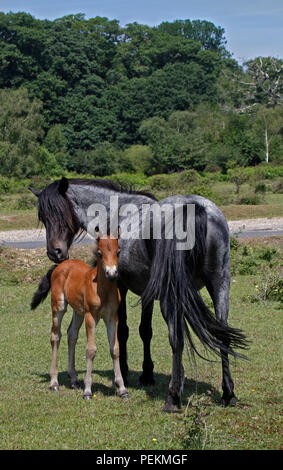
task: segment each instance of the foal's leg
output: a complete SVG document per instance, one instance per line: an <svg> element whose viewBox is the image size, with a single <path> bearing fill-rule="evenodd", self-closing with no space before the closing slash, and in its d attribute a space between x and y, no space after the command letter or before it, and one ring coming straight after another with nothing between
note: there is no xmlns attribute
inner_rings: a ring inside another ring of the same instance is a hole
<svg viewBox="0 0 283 470"><path fill-rule="evenodd" d="M230 277L230 273L228 267L220 273L215 272L209 276L206 285L213 301L215 312L217 319L227 326L227 322L229 310L229 299ZM231 376L229 364L228 354L220 348L222 365L222 385L223 395L220 403L225 406L234 406L237 402L237 398L234 393L234 384ZM230 347L227 341L226 347Z"/></svg>
<svg viewBox="0 0 283 470"><path fill-rule="evenodd" d="M113 361L114 376L114 380L115 384L118 388L118 395L124 399L129 397L127 389L125 387L123 379L120 368L119 355L119 345L117 331L118 333L118 313L113 314L108 314L104 319L107 328L107 332L110 349L110 353Z"/></svg>
<svg viewBox="0 0 283 470"><path fill-rule="evenodd" d="M95 328L98 322L98 319L94 318L90 312L85 313L85 321L87 338L86 359L86 365L87 365L85 378L84 383L85 387L84 389L83 398L88 399L92 399L92 393L91 389L92 383L92 366L93 360L96 354L96 347L94 337Z"/></svg>
<svg viewBox="0 0 283 470"><path fill-rule="evenodd" d="M124 382L125 386L128 383L127 378L128 373L127 354L127 342L129 334L129 329L127 325L126 301L127 289L119 283L119 288L121 297L121 301L118 310L118 316L119 320L118 329L118 337L120 352L120 367Z"/></svg>
<svg viewBox="0 0 283 470"><path fill-rule="evenodd" d="M153 301L146 307L142 304L142 311L141 322L139 328L140 335L142 339L144 347L144 351L143 372L139 379L141 384L146 385L150 385L154 384L154 380L153 373L154 365L151 358L150 348L150 344L152 337L152 323Z"/></svg>
<svg viewBox="0 0 283 470"><path fill-rule="evenodd" d="M172 350L172 371L171 378L169 386L169 393L164 405L163 411L170 412L177 412L181 407L181 397L183 392L184 382L184 369L182 363L182 357L184 346L183 318L177 318L177 333L176 342L174 341L173 332L175 327L173 318L169 319L164 318L167 323L169 332L169 339ZM162 312L162 305L161 310Z"/></svg>
<svg viewBox="0 0 283 470"><path fill-rule="evenodd" d="M67 331L68 337L68 375L71 381L71 388L75 389L79 388L79 383L75 369L75 349L78 337L79 331L84 319L84 316L79 314L74 310L72 320Z"/></svg>
<svg viewBox="0 0 283 470"><path fill-rule="evenodd" d="M57 302L53 305L52 312L52 322L51 335L50 340L52 348L52 359L50 373L50 389L53 391L59 391L58 376L58 364L57 366L58 351L62 334L61 333L61 323L64 315L66 311L66 305L65 301L61 302Z"/></svg>

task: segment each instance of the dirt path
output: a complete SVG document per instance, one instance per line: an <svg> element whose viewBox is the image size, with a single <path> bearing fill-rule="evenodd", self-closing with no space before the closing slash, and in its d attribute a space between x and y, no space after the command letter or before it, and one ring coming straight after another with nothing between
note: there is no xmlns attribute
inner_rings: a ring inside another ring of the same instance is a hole
<svg viewBox="0 0 283 470"><path fill-rule="evenodd" d="M227 221L230 229L231 235L242 237L259 237L271 235L282 234L283 236L283 217L278 217L274 218L268 218L246 219L235 221ZM4 244L18 248L34 248L45 245L45 228L40 229L18 230L0 232L0 244ZM82 242L85 243L91 243L91 238L87 235Z"/></svg>

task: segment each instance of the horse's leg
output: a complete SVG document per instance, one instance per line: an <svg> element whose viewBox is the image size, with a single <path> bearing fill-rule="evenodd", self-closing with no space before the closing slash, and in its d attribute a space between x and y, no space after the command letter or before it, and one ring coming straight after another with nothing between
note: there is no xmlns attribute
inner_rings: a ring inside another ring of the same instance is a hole
<svg viewBox="0 0 283 470"><path fill-rule="evenodd" d="M68 375L71 381L71 386L74 390L79 388L79 383L75 369L75 349L78 337L79 331L84 319L84 316L76 313L74 309L72 320L67 331L68 339Z"/></svg>
<svg viewBox="0 0 283 470"><path fill-rule="evenodd" d="M87 338L86 359L86 373L84 381L84 389L83 398L88 399L92 399L92 393L91 389L92 383L92 368L93 360L96 354L96 347L94 337L95 328L98 322L92 315L89 311L85 315L85 321Z"/></svg>
<svg viewBox="0 0 283 470"><path fill-rule="evenodd" d="M66 311L66 305L64 301L64 305L62 302L57 311L58 303L56 303L52 309L52 324L50 340L52 348L52 359L50 373L50 389L53 391L59 391L58 376L58 367L57 363L58 355L58 351L62 334L61 333L61 323L64 315Z"/></svg>
<svg viewBox="0 0 283 470"><path fill-rule="evenodd" d="M221 273L214 272L209 275L211 276L206 276L206 285L213 302L216 316L218 320L227 325L229 309L229 299L230 277L230 273L228 268L224 268ZM234 393L234 384L231 376L229 364L228 354L220 348L222 365L222 386L223 394L221 402L223 406L233 406L237 403L237 398ZM229 347L229 342L224 346Z"/></svg>
<svg viewBox="0 0 283 470"><path fill-rule="evenodd" d="M175 328L174 321L174 318L165 319L167 323L169 332L169 339L172 350L172 373L170 382L169 387L169 393L164 405L163 411L170 412L177 412L181 407L181 398L183 390L184 384L184 369L182 363L182 357L184 346L183 318L177 318L177 324ZM176 341L175 341L173 333L176 327L177 331ZM161 309L162 312L162 306Z"/></svg>
<svg viewBox="0 0 283 470"><path fill-rule="evenodd" d="M106 325L109 345L110 349L110 354L113 360L114 378L115 385L118 387L118 393L120 397L124 398L128 398L128 392L125 387L123 379L120 368L119 355L118 331L118 315L116 312L114 316L113 314L105 316L104 320Z"/></svg>
<svg viewBox="0 0 283 470"><path fill-rule="evenodd" d="M119 320L118 327L118 337L120 352L120 367L124 382L125 386L128 383L127 378L128 371L127 358L127 342L129 334L129 329L127 325L126 301L127 289L119 284L119 288L121 297L121 301L118 310L118 316Z"/></svg>
<svg viewBox="0 0 283 470"><path fill-rule="evenodd" d="M142 385L150 385L154 384L154 380L153 373L154 365L151 358L150 350L150 346L152 335L152 323L153 301L146 307L142 306L142 311L141 322L139 328L139 332L143 342L144 347L144 351L143 372L139 379Z"/></svg>

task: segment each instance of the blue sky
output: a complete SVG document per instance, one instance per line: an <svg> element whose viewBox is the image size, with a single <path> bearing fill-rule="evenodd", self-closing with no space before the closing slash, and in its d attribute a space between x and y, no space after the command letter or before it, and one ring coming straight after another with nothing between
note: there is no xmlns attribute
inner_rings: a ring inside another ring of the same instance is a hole
<svg viewBox="0 0 283 470"><path fill-rule="evenodd" d="M71 13L85 13L86 17L104 16L110 19L117 19L123 25L134 21L152 26L157 25L164 21L172 21L176 19L204 19L224 28L226 32L227 46L228 50L233 53L234 58L240 62L260 55L265 56L271 55L283 59L283 0L239 0L235 1L227 0L87 0L0 0L0 11L9 12L25 11L40 19L55 19Z"/></svg>

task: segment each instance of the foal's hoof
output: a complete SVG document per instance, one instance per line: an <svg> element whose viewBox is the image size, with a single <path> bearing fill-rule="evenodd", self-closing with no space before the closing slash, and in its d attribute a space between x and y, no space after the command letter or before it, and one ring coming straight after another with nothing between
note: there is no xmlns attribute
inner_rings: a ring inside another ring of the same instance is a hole
<svg viewBox="0 0 283 470"><path fill-rule="evenodd" d="M163 410L165 412L172 413L176 413L180 412L181 408L181 406L180 399L176 397L171 397L173 396L169 395L164 405Z"/></svg>
<svg viewBox="0 0 283 470"><path fill-rule="evenodd" d="M232 406L236 406L238 400L236 396L233 394L229 396L225 395L223 395L221 401L221 406L225 407L229 406L234 407Z"/></svg>
<svg viewBox="0 0 283 470"><path fill-rule="evenodd" d="M83 399L87 400L91 400L93 398L92 394L87 394L89 393L83 395Z"/></svg>
<svg viewBox="0 0 283 470"><path fill-rule="evenodd" d="M59 387L58 383L57 383L50 385L49 389L52 391L56 392L59 391Z"/></svg>

